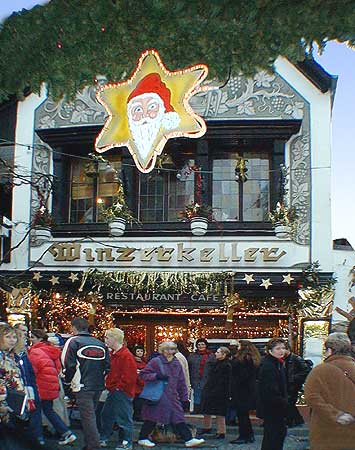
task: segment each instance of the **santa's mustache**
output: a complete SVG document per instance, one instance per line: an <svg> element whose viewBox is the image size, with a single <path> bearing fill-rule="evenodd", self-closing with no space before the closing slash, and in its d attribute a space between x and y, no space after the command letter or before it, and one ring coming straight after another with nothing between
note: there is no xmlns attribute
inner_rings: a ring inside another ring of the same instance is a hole
<svg viewBox="0 0 355 450"><path fill-rule="evenodd" d="M148 126L154 123L154 124L158 122L159 123L161 122L161 118L159 117L153 118L149 117L145 117L141 119L136 121L131 120L131 124L135 126L133 127L143 127L148 125Z"/></svg>

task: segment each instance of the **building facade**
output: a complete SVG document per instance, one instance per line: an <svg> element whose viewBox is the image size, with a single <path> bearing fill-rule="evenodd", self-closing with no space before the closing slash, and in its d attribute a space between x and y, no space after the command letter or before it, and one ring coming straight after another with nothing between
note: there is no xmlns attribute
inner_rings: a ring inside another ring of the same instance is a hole
<svg viewBox="0 0 355 450"><path fill-rule="evenodd" d="M70 103L49 99L44 89L41 95L30 94L3 114L12 114L13 126L4 136L12 153L14 166L31 178L31 183L19 183L13 187L11 208L3 212L12 222L10 237L2 237L3 260L0 267L3 280L14 286L18 276L21 282L31 284L30 305L32 319L46 327L66 331L65 311L82 302L89 306L92 321L116 324L125 329L129 345L138 342L145 343L150 352L164 338L191 340L201 336L218 341L248 337L260 343L277 334L290 338L306 352L305 337L313 338L321 330L328 332L333 302L324 292L338 267L335 263L331 234L330 176L331 170L331 116L336 80L311 59L295 66L281 56L275 63L275 74L260 72L251 79L232 75L225 83L194 96L190 102L193 109L207 121L207 133L199 139L175 139L168 142L156 168L149 174L139 173L126 149L113 149L104 154L105 161L92 160L88 155L94 151L94 142L105 121L105 111L95 98L96 86L89 86ZM138 221L127 225L123 236L113 236L100 214L102 206L110 206L116 194L118 182L122 183L127 203ZM181 221L180 211L195 200L199 200L213 208L213 218L205 235L196 236L191 233L189 221ZM297 215L292 235L279 238L268 218L279 201L296 209ZM39 238L31 224L44 199L55 220L50 238ZM238 160L248 168L246 181L239 178ZM312 296L317 299L317 307L310 305Z"/></svg>

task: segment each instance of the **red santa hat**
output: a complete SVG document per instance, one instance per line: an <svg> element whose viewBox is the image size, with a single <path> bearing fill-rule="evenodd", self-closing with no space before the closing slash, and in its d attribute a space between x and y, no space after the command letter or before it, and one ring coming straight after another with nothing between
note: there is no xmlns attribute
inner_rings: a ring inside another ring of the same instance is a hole
<svg viewBox="0 0 355 450"><path fill-rule="evenodd" d="M164 105L165 111L163 119L162 124L165 128L170 129L176 128L179 125L180 119L179 115L176 113L171 103L171 93L169 89L164 82L162 82L160 75L157 73L152 73L147 75L138 83L136 87L130 94L127 100L127 105L135 98L139 96L146 96L150 95L157 96L161 99Z"/></svg>

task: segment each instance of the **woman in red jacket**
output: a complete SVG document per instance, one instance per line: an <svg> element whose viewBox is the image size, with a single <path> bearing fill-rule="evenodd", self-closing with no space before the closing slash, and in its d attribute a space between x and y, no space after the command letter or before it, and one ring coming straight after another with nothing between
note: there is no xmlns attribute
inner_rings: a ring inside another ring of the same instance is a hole
<svg viewBox="0 0 355 450"><path fill-rule="evenodd" d="M60 357L61 351L48 342L48 336L45 331L37 329L31 331L31 339L32 345L29 350L29 358L32 364L35 374L41 402L41 407L43 412L49 421L61 437L58 442L59 445L65 445L76 440L76 436L68 428L62 420L53 409L53 400L58 399L60 389L58 377L61 369Z"/></svg>

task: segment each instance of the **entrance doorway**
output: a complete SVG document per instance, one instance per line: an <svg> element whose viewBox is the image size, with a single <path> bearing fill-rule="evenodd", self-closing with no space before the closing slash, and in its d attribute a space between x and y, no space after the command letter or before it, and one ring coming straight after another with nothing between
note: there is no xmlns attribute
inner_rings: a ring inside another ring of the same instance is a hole
<svg viewBox="0 0 355 450"><path fill-rule="evenodd" d="M269 316L265 317L261 316L239 319L234 320L232 329L226 329L225 314L180 314L172 313L172 315L160 313L153 314L137 313L121 313L114 316L115 325L124 330L127 345L131 350L137 343L145 346L146 356L157 350L159 343L166 340L183 341L192 352L195 339L203 337L212 341L235 339L247 339L255 342L264 341L276 336L288 338L288 316Z"/></svg>

